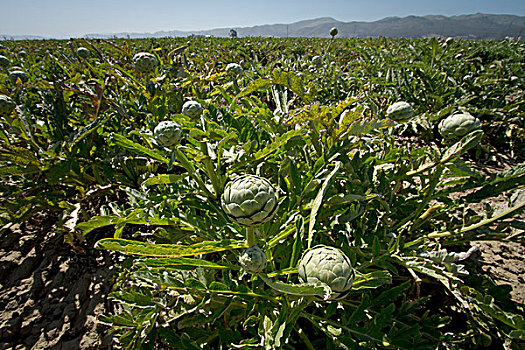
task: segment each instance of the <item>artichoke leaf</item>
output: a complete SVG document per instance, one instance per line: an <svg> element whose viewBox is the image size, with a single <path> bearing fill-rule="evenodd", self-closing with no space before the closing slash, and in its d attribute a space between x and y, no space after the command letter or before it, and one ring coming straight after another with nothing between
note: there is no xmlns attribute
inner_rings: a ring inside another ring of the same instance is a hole
<svg viewBox="0 0 525 350"><path fill-rule="evenodd" d="M259 277L269 286L273 289L281 293L293 295L306 297L310 296L313 297L317 297L321 296L324 300L328 300L332 293L332 289L326 284L322 282L312 283L290 284L269 279L267 275L263 274L259 274Z"/></svg>

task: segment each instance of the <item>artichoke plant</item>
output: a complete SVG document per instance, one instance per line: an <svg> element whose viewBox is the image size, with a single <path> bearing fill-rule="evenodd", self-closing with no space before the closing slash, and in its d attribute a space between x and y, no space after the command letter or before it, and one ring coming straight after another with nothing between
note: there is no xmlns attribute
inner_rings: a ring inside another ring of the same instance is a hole
<svg viewBox="0 0 525 350"><path fill-rule="evenodd" d="M16 106L15 102L9 97L4 95L0 95L0 116L5 116L9 115L13 111Z"/></svg>
<svg viewBox="0 0 525 350"><path fill-rule="evenodd" d="M243 69L240 64L234 63L230 63L226 66L225 70L227 74L233 77L235 77L242 74L243 73Z"/></svg>
<svg viewBox="0 0 525 350"><path fill-rule="evenodd" d="M338 29L336 27L332 27L330 30L330 32L329 32L332 37L332 38L336 36L338 33Z"/></svg>
<svg viewBox="0 0 525 350"><path fill-rule="evenodd" d="M182 129L179 124L173 121L162 121L156 126L154 130L154 134L155 138L160 145L169 148L179 143L179 142L182 137Z"/></svg>
<svg viewBox="0 0 525 350"><path fill-rule="evenodd" d="M199 118L203 112L203 109L200 103L196 101L188 101L183 104L182 109L182 114L183 114L191 118Z"/></svg>
<svg viewBox="0 0 525 350"><path fill-rule="evenodd" d="M323 58L320 56L314 56L312 59L312 64L316 67L321 67L323 63Z"/></svg>
<svg viewBox="0 0 525 350"><path fill-rule="evenodd" d="M318 245L307 251L303 256L298 265L298 271L300 280L304 283L315 283L322 282L326 284L333 290L329 300L334 300L343 296L351 289L355 275L355 273L351 265L350 259L340 250L333 247L322 245Z"/></svg>
<svg viewBox="0 0 525 350"><path fill-rule="evenodd" d="M222 208L231 220L247 227L256 227L270 220L278 209L278 195L271 183L267 179L252 175L244 175L228 183L225 188L222 198Z"/></svg>
<svg viewBox="0 0 525 350"><path fill-rule="evenodd" d="M267 260L266 253L262 250L256 245L254 245L244 250L244 251L239 258L239 262L242 268L247 272L252 274L256 274L262 272L266 266Z"/></svg>
<svg viewBox="0 0 525 350"><path fill-rule="evenodd" d="M441 135L445 140L453 142L458 140L467 134L473 131L481 129L481 122L476 118L467 112L462 113L454 114L444 119L440 122L438 126L438 130Z"/></svg>
<svg viewBox="0 0 525 350"><path fill-rule="evenodd" d="M10 60L6 57L2 55L0 55L0 66L1 68L5 68L9 67L10 63Z"/></svg>
<svg viewBox="0 0 525 350"><path fill-rule="evenodd" d="M89 49L88 49L84 47L79 47L76 52L78 56L78 57L86 59L87 58L89 58L91 53L90 53Z"/></svg>
<svg viewBox="0 0 525 350"><path fill-rule="evenodd" d="M27 82L29 79L28 75L24 71L18 70L14 70L9 73L9 78L14 84L19 79L23 82Z"/></svg>
<svg viewBox="0 0 525 350"><path fill-rule="evenodd" d="M387 108L386 115L392 120L399 122L403 122L409 120L413 115L414 111L412 107L411 107L409 103L402 101L394 103Z"/></svg>
<svg viewBox="0 0 525 350"><path fill-rule="evenodd" d="M158 62L155 56L152 54L144 52L140 52L142 53L137 53L133 58L133 63L138 72L145 73L153 72L158 65Z"/></svg>

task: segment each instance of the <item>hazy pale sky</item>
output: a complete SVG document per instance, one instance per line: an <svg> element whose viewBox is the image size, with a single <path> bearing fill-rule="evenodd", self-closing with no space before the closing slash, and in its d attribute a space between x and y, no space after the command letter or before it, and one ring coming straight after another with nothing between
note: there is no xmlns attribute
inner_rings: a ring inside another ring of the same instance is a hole
<svg viewBox="0 0 525 350"><path fill-rule="evenodd" d="M454 15L478 13L525 15L525 0L353 0L242 0L187 0L183 1L151 0L0 0L0 35L32 35L62 37L81 36L88 33L147 32L177 30L192 31L224 27L236 28L263 24L288 23L321 17L332 17L340 21L371 21L390 16L399 16L436 14L449 16Z"/></svg>

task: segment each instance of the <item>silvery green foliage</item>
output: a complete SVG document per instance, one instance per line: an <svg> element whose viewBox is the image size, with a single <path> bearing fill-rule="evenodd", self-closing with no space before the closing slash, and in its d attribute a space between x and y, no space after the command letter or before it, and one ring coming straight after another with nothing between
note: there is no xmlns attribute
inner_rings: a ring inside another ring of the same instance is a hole
<svg viewBox="0 0 525 350"><path fill-rule="evenodd" d="M10 114L14 109L16 105L14 101L9 97L4 95L0 95L0 116L6 116Z"/></svg>
<svg viewBox="0 0 525 350"><path fill-rule="evenodd" d="M349 258L340 250L333 247L322 245L318 245L306 251L298 265L298 271L300 280L304 283L315 283L322 282L328 285L332 290L332 294L329 300L334 300L342 297L345 293L351 289L355 275L354 269L353 269Z"/></svg>
<svg viewBox="0 0 525 350"><path fill-rule="evenodd" d="M336 27L332 27L330 30L330 34L333 38L334 37L338 34L338 29Z"/></svg>
<svg viewBox="0 0 525 350"><path fill-rule="evenodd" d="M243 73L243 69L239 64L235 63L230 63L226 66L226 70L225 68L227 74L234 77L242 74Z"/></svg>
<svg viewBox="0 0 525 350"><path fill-rule="evenodd" d="M438 126L438 130L441 135L445 140L450 141L456 141L458 140L467 134L473 131L481 129L481 122L476 118L467 112L462 113L454 114L444 119L440 122Z"/></svg>
<svg viewBox="0 0 525 350"><path fill-rule="evenodd" d="M480 245L473 245L468 251L464 252L451 252L449 253L446 249L442 249L438 251L424 252L418 255L421 257L427 258L440 263L447 263L460 261L464 260L468 258L475 252L479 249Z"/></svg>
<svg viewBox="0 0 525 350"><path fill-rule="evenodd" d="M455 264L458 262L466 259L470 257L473 253L479 249L479 245L473 245L468 251L456 253L457 252L449 252L445 249L440 250L420 253L419 256L433 261L444 266L446 270L454 274L459 275L470 275L464 265Z"/></svg>
<svg viewBox="0 0 525 350"><path fill-rule="evenodd" d="M0 67L6 68L9 67L10 64L10 60L6 57L2 55L0 55Z"/></svg>
<svg viewBox="0 0 525 350"><path fill-rule="evenodd" d="M145 73L153 72L158 65L158 62L155 56L152 54L144 52L140 52L142 53L137 53L133 58L133 63L138 72Z"/></svg>
<svg viewBox="0 0 525 350"><path fill-rule="evenodd" d="M228 183L225 188L222 198L222 207L230 219L242 225L250 227L258 226L270 220L278 209L278 195L271 183L267 179L252 175L244 175Z"/></svg>
<svg viewBox="0 0 525 350"><path fill-rule="evenodd" d="M25 58L27 55L28 54L24 51L20 51L18 54L19 57L21 58Z"/></svg>
<svg viewBox="0 0 525 350"><path fill-rule="evenodd" d="M314 56L312 59L312 64L316 67L320 67L322 65L323 61L322 57L320 56Z"/></svg>
<svg viewBox="0 0 525 350"><path fill-rule="evenodd" d="M254 245L244 250L244 251L239 258L239 262L242 268L247 272L252 274L256 274L261 272L266 268L267 260L266 253L262 250L256 245Z"/></svg>
<svg viewBox="0 0 525 350"><path fill-rule="evenodd" d="M395 121L402 122L409 120L413 115L414 111L409 103L402 101L394 103L387 108L386 114L390 119Z"/></svg>
<svg viewBox="0 0 525 350"><path fill-rule="evenodd" d="M76 52L77 52L77 55L82 58L86 58L90 57L90 52L87 48L83 47L79 47Z"/></svg>
<svg viewBox="0 0 525 350"><path fill-rule="evenodd" d="M200 103L196 101L188 101L183 104L182 110L182 114L183 114L191 118L196 118L200 117L203 111L203 109Z"/></svg>
<svg viewBox="0 0 525 350"><path fill-rule="evenodd" d="M179 142L182 137L182 129L179 124L173 121L162 121L156 126L154 130L154 134L155 138L159 144L165 147L171 147L179 143Z"/></svg>
<svg viewBox="0 0 525 350"><path fill-rule="evenodd" d="M14 70L9 73L9 77L12 82L15 83L19 79L23 82L27 82L29 79L28 75L23 71L19 70Z"/></svg>

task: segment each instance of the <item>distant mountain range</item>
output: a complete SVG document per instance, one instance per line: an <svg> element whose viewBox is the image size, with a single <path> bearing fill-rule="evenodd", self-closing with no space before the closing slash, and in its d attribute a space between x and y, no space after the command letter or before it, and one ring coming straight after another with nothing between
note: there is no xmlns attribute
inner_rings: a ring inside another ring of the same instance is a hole
<svg viewBox="0 0 525 350"><path fill-rule="evenodd" d="M274 24L245 27L221 28L197 31L161 31L153 33L131 33L89 34L85 35L86 38L144 38L204 36L228 37L231 29L235 29L239 37L328 37L330 28L337 27L339 32L338 37L348 38L361 37L417 38L434 37L450 37L470 39L503 39L507 37L525 37L525 16L484 14L472 14L447 17L438 15L396 17L389 17L373 22L342 22L328 17L301 21L289 24ZM44 39L41 37L31 36L19 37L13 39ZM0 34L0 38L12 39L12 36L4 36Z"/></svg>

